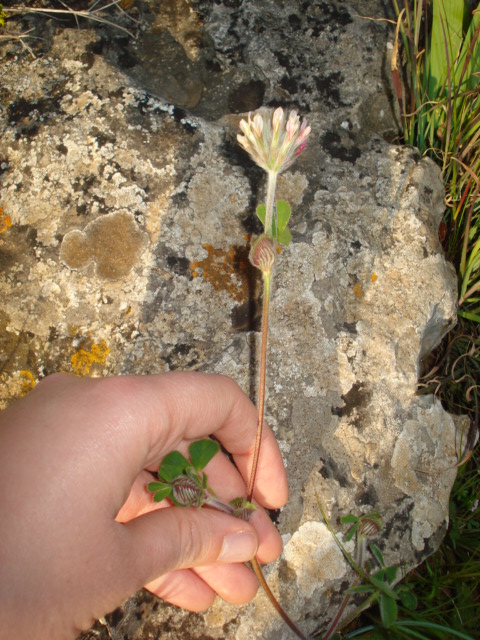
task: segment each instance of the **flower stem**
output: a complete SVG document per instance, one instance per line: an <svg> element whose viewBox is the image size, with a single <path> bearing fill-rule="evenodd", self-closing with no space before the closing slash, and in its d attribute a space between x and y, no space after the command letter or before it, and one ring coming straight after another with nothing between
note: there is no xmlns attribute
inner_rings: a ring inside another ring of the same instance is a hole
<svg viewBox="0 0 480 640"><path fill-rule="evenodd" d="M210 507L227 514L234 516L236 515L235 510L231 505L207 493L203 501L204 504Z"/></svg>
<svg viewBox="0 0 480 640"><path fill-rule="evenodd" d="M263 298L262 330L261 341L260 376L259 383L258 406L258 413L257 430L254 455L248 486L247 500L252 502L262 438L264 418L266 379L267 351L267 345L269 318L270 295L271 289L271 272L263 272L263 281L264 285Z"/></svg>
<svg viewBox="0 0 480 640"><path fill-rule="evenodd" d="M306 640L306 638L300 630L285 612L270 589L261 569L256 556L252 559L251 563L256 575L268 598L280 616L293 632L302 640Z"/></svg>
<svg viewBox="0 0 480 640"><path fill-rule="evenodd" d="M268 173L267 198L266 203L265 226L265 233L268 237L272 237L272 225L273 215L274 201L276 186L278 172L270 170Z"/></svg>

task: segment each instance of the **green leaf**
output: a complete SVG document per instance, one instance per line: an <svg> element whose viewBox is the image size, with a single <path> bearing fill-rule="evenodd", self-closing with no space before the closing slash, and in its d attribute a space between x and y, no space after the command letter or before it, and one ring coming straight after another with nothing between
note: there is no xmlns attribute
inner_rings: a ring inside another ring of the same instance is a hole
<svg viewBox="0 0 480 640"><path fill-rule="evenodd" d="M290 243L292 238L290 230L287 228L285 228L277 234L277 238L278 242L284 246L288 246Z"/></svg>
<svg viewBox="0 0 480 640"><path fill-rule="evenodd" d="M396 578L398 567L396 566L391 566L393 567L389 567L385 568L385 577L387 581L387 582L391 584Z"/></svg>
<svg viewBox="0 0 480 640"><path fill-rule="evenodd" d="M154 485L153 484L157 485L160 483L150 483L147 487L150 491L154 492L154 494L153 498L154 502L160 502L170 495L172 491L172 489L170 485L165 484L161 490L157 490L150 488L150 485Z"/></svg>
<svg viewBox="0 0 480 640"><path fill-rule="evenodd" d="M348 514L344 516L342 516L340 520L342 524L357 523L359 522L359 518L356 516L352 514Z"/></svg>
<svg viewBox="0 0 480 640"><path fill-rule="evenodd" d="M385 563L384 560L383 555L380 550L376 545L372 543L369 547L372 554L380 565L380 566L385 567Z"/></svg>
<svg viewBox="0 0 480 640"><path fill-rule="evenodd" d="M202 439L191 443L189 447L189 452L192 464L195 470L198 471L202 470L215 455L219 452L220 448L219 444L215 441L210 439Z"/></svg>
<svg viewBox="0 0 480 640"><path fill-rule="evenodd" d="M398 608L395 600L381 593L379 601L381 617L384 626L388 628L392 626L395 622L397 618L398 612Z"/></svg>
<svg viewBox="0 0 480 640"><path fill-rule="evenodd" d="M203 474L196 474L197 479L199 476L200 480L200 485L203 490L207 490L209 488L208 483L208 477L206 473L201 473Z"/></svg>
<svg viewBox="0 0 480 640"><path fill-rule="evenodd" d="M278 232L282 232L286 228L291 215L291 208L288 202L282 200L278 200L276 204L276 216Z"/></svg>
<svg viewBox="0 0 480 640"><path fill-rule="evenodd" d="M356 516L352 514L348 514L341 517L341 524L348 524L352 523L352 525L348 531L345 537L346 543L353 539L357 531L358 527L360 523L360 519Z"/></svg>
<svg viewBox="0 0 480 640"><path fill-rule="evenodd" d="M166 483L153 481L153 482L148 483L147 487L148 491L154 492L157 491L162 490L166 487L170 487L170 485Z"/></svg>
<svg viewBox="0 0 480 640"><path fill-rule="evenodd" d="M465 6L465 2L456 0L457 1L446 3L440 1L432 3L432 23L430 43L430 54L426 61L428 72L428 95L431 100L437 100L444 89L450 75L450 81L454 81L454 68L462 40L462 32Z"/></svg>
<svg viewBox="0 0 480 640"><path fill-rule="evenodd" d="M375 590L373 586L369 584L360 584L349 588L344 592L348 594L361 593L373 593Z"/></svg>
<svg viewBox="0 0 480 640"><path fill-rule="evenodd" d="M346 542L348 542L353 539L358 529L359 523L356 523L350 528L345 537Z"/></svg>
<svg viewBox="0 0 480 640"><path fill-rule="evenodd" d="M171 482L175 478L185 473L188 469L192 467L191 463L178 451L173 451L166 455L161 464L158 473L159 477L167 482Z"/></svg>
<svg viewBox="0 0 480 640"><path fill-rule="evenodd" d="M154 502L161 502L166 498L171 495L171 490L168 492L158 492L154 494L153 498Z"/></svg>
<svg viewBox="0 0 480 640"><path fill-rule="evenodd" d="M396 592L384 581L378 578L378 574L374 576L370 576L370 580L373 585L385 596L395 600L397 596Z"/></svg>
<svg viewBox="0 0 480 640"><path fill-rule="evenodd" d="M416 609L418 604L418 601L416 596L410 588L405 585L399 585L404 588L397 589L401 603L407 609L412 611Z"/></svg>
<svg viewBox="0 0 480 640"><path fill-rule="evenodd" d="M279 200L276 204L276 216L273 217L272 222L271 234L279 243L285 246L289 245L291 241L291 234L287 226L291 213L291 209L289 204L283 200ZM266 206L262 204L257 206L256 212L257 216L265 227L266 211ZM266 228L265 231L267 233Z"/></svg>
<svg viewBox="0 0 480 640"><path fill-rule="evenodd" d="M266 211L266 205L262 204L261 204L257 206L256 213L258 218L259 218L263 225L265 225Z"/></svg>
<svg viewBox="0 0 480 640"><path fill-rule="evenodd" d="M469 311L464 311L458 310L458 315L466 319L471 321L480 323L480 315L468 312Z"/></svg>
<svg viewBox="0 0 480 640"><path fill-rule="evenodd" d="M256 210L257 216L265 227L266 213L266 206L263 204L259 205L258 205ZM276 228L275 217L273 217L272 220L272 224L271 233L273 238L277 238L277 232ZM265 233L267 233L267 231L265 228Z"/></svg>

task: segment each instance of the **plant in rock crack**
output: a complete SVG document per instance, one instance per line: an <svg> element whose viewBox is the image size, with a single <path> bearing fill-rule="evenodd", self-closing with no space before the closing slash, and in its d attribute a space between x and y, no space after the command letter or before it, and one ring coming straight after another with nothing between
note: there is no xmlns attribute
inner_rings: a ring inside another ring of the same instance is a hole
<svg viewBox="0 0 480 640"><path fill-rule="evenodd" d="M366 608L374 602L378 602L383 625L385 629L390 629L396 624L398 613L398 600L402 603L405 608L412 609L416 608L416 599L409 586L404 584L395 585L399 566L387 566L382 553L378 546L373 543L368 545L368 539L380 532L381 526L381 518L377 512L361 516L349 514L341 518L341 523L352 525L345 536L346 543L356 537L356 553L354 559L348 552L332 528L319 501L319 506L327 526L344 556L358 575L351 588L346 591L341 603L326 632L315 636L324 640L338 639L335 631L351 622ZM352 594L364 594L367 598L345 619L341 619ZM378 565L378 569L372 571L367 560L367 547Z"/></svg>

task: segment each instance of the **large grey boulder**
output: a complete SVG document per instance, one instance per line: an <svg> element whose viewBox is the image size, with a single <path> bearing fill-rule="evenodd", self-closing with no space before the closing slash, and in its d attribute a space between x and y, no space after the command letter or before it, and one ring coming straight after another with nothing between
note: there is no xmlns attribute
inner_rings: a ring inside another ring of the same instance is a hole
<svg viewBox="0 0 480 640"><path fill-rule="evenodd" d="M385 525L376 540L388 563L414 567L437 547L447 525L449 493L456 473L455 424L434 398L415 394L422 360L456 321L456 277L443 255L437 233L443 210L443 188L439 170L413 150L385 143L396 127L383 79L388 37L385 24L364 20L359 14L384 15L380 2L310 3L303 9L294 1L281 3L200 2L196 10L165 13L161 3L145 3L147 29L137 41L128 42L97 30L52 29L41 56L31 60L14 45L1 49L0 262L1 389L3 406L26 391L36 378L61 369L82 375L145 374L183 368L230 374L249 393L255 395L259 342L259 280L247 259L249 234L259 231L253 208L264 196L264 177L234 142L240 112L274 101L298 106L314 129L313 139L295 166L281 176L278 195L291 202L293 243L280 254L276 267L271 320L267 415L285 458L291 493L289 504L275 517L286 546L281 560L266 569L269 583L290 614L307 633L319 626L354 576L325 526L317 501L318 495L334 528L340 531L339 517L378 510ZM218 602L204 615L182 612L141 591L114 613L84 636L92 638L291 638L260 591L254 603L241 609ZM183 50L183 68L173 53Z"/></svg>

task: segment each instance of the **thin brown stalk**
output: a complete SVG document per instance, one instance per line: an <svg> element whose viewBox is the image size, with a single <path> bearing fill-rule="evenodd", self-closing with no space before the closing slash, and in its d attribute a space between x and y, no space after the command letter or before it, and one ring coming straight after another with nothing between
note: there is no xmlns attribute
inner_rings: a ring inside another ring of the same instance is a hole
<svg viewBox="0 0 480 640"><path fill-rule="evenodd" d="M302 640L306 640L306 638L300 630L289 617L278 602L270 588L263 574L256 557L251 560L251 563L258 580L270 601L278 613L293 632Z"/></svg>
<svg viewBox="0 0 480 640"><path fill-rule="evenodd" d="M267 352L268 329L269 321L270 292L271 278L271 274L264 274L263 310L262 321L261 348L259 389L258 402L258 414L257 429L254 456L248 486L247 501L252 501L254 491L262 438L264 420L265 404L266 380Z"/></svg>

